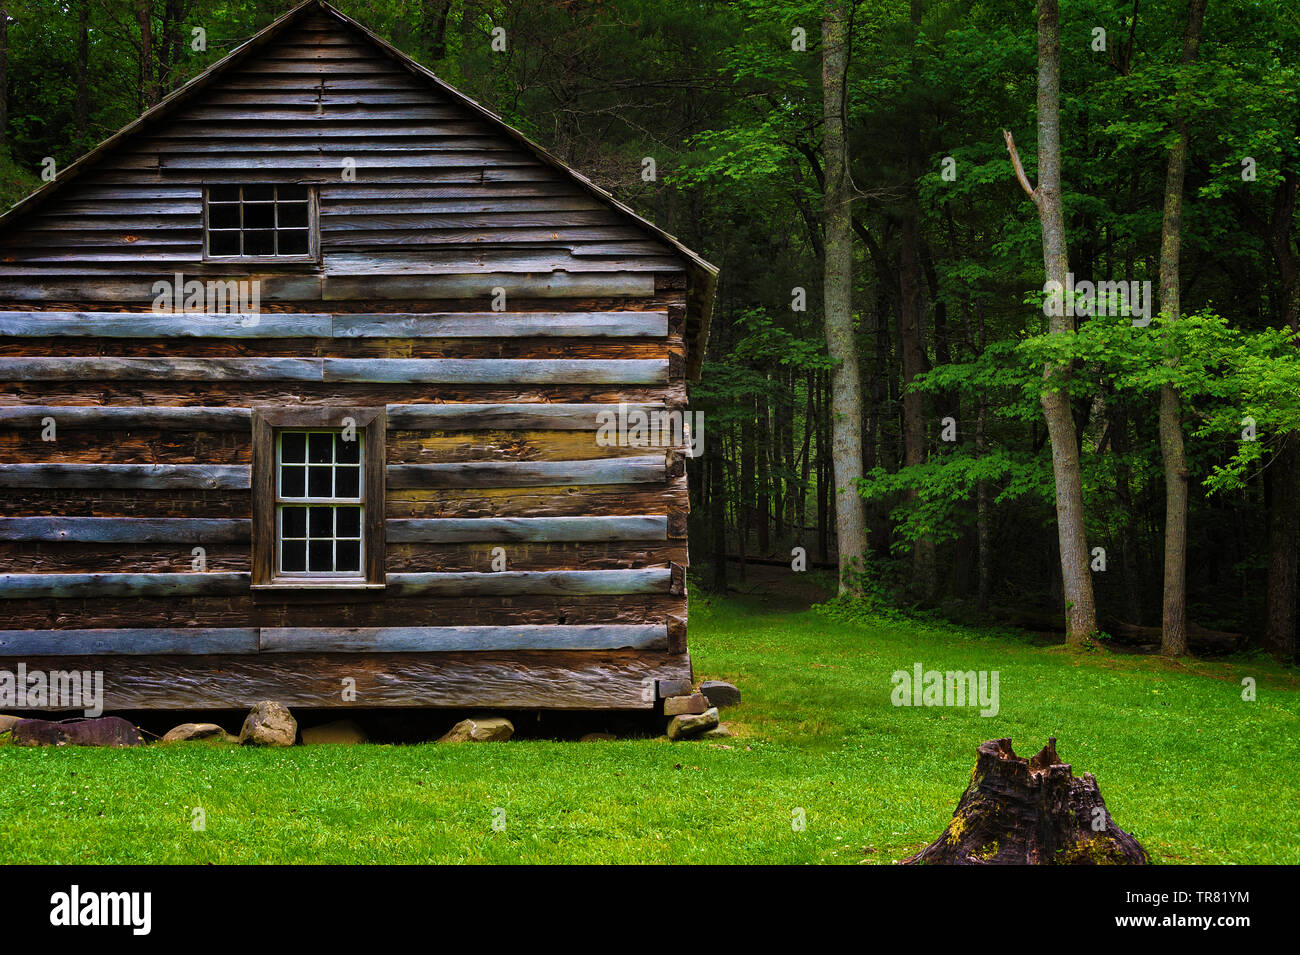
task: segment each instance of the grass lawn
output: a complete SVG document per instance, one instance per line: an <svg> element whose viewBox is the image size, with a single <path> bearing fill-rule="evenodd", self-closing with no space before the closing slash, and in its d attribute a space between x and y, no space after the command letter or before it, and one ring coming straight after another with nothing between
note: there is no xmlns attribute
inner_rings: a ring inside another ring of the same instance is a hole
<svg viewBox="0 0 1300 955"><path fill-rule="evenodd" d="M1007 735L1027 757L1055 734L1061 759L1097 776L1113 817L1163 863L1300 863L1300 830L1296 825L1300 677L1264 661L1190 662L1037 646L1024 637L884 618L846 624L809 611L776 610L745 600L692 602L692 648L697 678L730 678L742 688L746 702L725 714L739 735L727 744L642 739L584 743L515 740L505 744L296 747L290 750L250 750L193 744L125 750L0 748L0 862L201 863L567 862L892 863L940 834L968 780L978 742ZM975 709L893 707L890 674L918 662L927 669L1000 671L1000 713L985 719ZM1242 678L1258 680L1257 701L1242 701ZM206 812L206 831L192 830L192 807ZM807 818L803 832L791 825L799 809ZM493 831L494 809L505 828Z"/></svg>

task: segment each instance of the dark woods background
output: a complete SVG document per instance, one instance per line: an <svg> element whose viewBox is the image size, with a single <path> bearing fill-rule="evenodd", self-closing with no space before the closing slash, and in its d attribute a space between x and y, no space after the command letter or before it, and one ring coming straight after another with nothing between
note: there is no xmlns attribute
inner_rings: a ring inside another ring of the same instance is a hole
<svg viewBox="0 0 1300 955"><path fill-rule="evenodd" d="M744 587L756 560L789 567L792 547L806 547L811 573L836 561L827 359L821 309L823 240L822 3L719 0L340 0L340 6L722 267L707 363L691 404L705 413L705 457L693 462L692 562L705 587ZM1013 176L1001 130L1012 130L1032 181L1035 176L1036 39L1033 6L1023 1L863 0L851 8L846 118L853 186L853 303L864 408L862 425L869 555L860 585L871 598L1059 629L1062 602L1050 450L1037 395L1043 364L1022 345L1044 331L1042 246L1036 212ZM1187 90L1188 163L1183 215L1182 314L1214 315L1237 338L1182 401L1191 497L1187 532L1189 617L1198 627L1234 632L1284 658L1293 654L1300 467L1286 428L1289 398L1268 392L1277 365L1252 361L1254 335L1300 324L1294 205L1300 174L1300 15L1291 0L1210 0L1197 64L1181 66L1187 0L1074 1L1061 10L1064 202L1073 273L1092 280L1157 281L1174 91ZM35 187L44 156L66 165L292 6L288 0L6 0L0 42L0 187L5 206ZM1093 572L1102 630L1160 626L1165 504L1157 393L1141 376L1151 360L1122 322L1073 360L1071 401L1079 437L1089 546L1105 548L1105 570ZM1243 453L1241 418L1257 416L1260 440ZM491 50L494 26L506 28L506 51ZM192 50L194 27L206 30L206 52ZM656 178L643 178L644 158L654 158Z"/></svg>

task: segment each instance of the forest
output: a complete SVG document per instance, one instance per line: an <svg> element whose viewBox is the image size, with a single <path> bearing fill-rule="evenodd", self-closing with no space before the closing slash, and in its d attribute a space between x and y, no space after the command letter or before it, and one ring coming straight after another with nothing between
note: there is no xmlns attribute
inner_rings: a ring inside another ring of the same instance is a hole
<svg viewBox="0 0 1300 955"><path fill-rule="evenodd" d="M702 589L743 588L755 563L833 575L848 598L956 619L997 621L1064 633L1069 642L1147 634L1170 655L1215 651L1225 640L1295 662L1300 521L1300 265L1295 203L1300 182L1300 8L1284 0L1071 0L950 2L946 0L339 0L338 5L721 268L704 369L689 406L704 415L703 453L690 462L692 571ZM292 7L288 0L3 0L0 12L0 205L12 204Z"/></svg>

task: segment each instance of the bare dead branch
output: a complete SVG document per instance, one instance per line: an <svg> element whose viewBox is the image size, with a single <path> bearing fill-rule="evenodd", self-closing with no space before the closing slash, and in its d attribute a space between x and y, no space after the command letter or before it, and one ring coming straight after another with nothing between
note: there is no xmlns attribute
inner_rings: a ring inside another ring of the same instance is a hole
<svg viewBox="0 0 1300 955"><path fill-rule="evenodd" d="M1004 128L1003 133L1016 176L1021 186L1032 201L1037 205L1039 201L1039 193L1030 183L1025 172L1016 147L1012 133Z"/></svg>

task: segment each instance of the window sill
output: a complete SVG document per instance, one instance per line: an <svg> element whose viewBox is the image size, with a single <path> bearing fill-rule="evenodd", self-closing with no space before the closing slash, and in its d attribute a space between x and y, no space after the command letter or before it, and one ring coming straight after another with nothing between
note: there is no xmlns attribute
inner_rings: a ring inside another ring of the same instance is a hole
<svg viewBox="0 0 1300 955"><path fill-rule="evenodd" d="M261 257L208 257L202 260L205 265L212 267L226 266L230 268L218 268L214 270L225 277L243 273L251 266L263 266L265 271L283 269L287 271L307 273L320 270L321 262L320 258L275 256Z"/></svg>
<svg viewBox="0 0 1300 955"><path fill-rule="evenodd" d="M299 578L277 578L268 583L250 585L253 591L311 591L322 590L345 591L369 591L385 589L386 584L369 582L362 580L315 580Z"/></svg>

